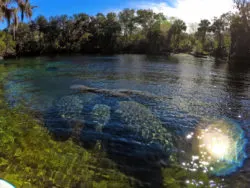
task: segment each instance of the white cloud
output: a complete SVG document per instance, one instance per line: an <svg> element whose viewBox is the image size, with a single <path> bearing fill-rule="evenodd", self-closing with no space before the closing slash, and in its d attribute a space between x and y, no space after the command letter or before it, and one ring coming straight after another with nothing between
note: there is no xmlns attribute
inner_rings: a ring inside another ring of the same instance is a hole
<svg viewBox="0 0 250 188"><path fill-rule="evenodd" d="M133 4L138 8L147 9L151 9L155 12L157 13L161 12L165 15L169 17L173 16L181 19L185 21L188 25L192 23L197 23L202 19L207 19L212 20L215 16L219 17L220 15L229 11L233 11L233 0L176 0L175 6L174 7L170 7L167 3L163 1L159 3L152 2L148 1L143 2L145 3Z"/></svg>

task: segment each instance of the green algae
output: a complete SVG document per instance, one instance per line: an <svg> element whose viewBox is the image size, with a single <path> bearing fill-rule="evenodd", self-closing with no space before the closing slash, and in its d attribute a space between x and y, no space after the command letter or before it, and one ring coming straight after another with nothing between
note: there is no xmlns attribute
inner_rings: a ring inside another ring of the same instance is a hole
<svg viewBox="0 0 250 188"><path fill-rule="evenodd" d="M31 116L17 112L16 110L9 110L5 108L0 110L1 115L0 120L0 177L4 178L18 187L30 185L32 187L48 187L52 186L61 187L71 187L79 184L85 187L97 187L101 185L111 186L119 183L121 187L129 187L128 178L124 175L116 171L112 162L105 158L101 151L88 151L69 140L65 142L57 142L53 140L45 129L34 120ZM105 170L100 166L98 165L105 160Z"/></svg>

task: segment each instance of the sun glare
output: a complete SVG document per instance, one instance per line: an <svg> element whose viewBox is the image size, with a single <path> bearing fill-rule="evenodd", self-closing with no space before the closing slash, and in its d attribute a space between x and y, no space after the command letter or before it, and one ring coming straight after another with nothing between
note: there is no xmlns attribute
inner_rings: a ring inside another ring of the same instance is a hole
<svg viewBox="0 0 250 188"><path fill-rule="evenodd" d="M246 158L245 147L247 141L244 136L244 132L240 126L233 122L228 120L219 120L205 126L198 127L194 135L190 136L191 132L188 136L187 134L186 139L191 139L194 137L193 143L195 148L197 148L198 154L196 152L196 159L193 156L191 166L185 163L185 167L191 170L200 167L203 171L205 173L209 171L213 174L219 175L220 176L227 175L233 172L238 168L242 166L245 158Z"/></svg>
<svg viewBox="0 0 250 188"><path fill-rule="evenodd" d="M218 159L222 159L226 157L230 152L230 139L225 135L217 130L213 130L207 129L203 131L202 132L200 138L200 146L203 146L209 152L211 156Z"/></svg>

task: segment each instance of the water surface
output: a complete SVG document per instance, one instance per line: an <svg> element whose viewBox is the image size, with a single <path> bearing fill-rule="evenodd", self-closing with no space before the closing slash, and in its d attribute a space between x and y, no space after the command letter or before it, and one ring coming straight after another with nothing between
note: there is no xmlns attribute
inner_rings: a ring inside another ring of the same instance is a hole
<svg viewBox="0 0 250 188"><path fill-rule="evenodd" d="M169 58L158 56L157 57L140 55L119 55L115 56L85 56L23 59L19 60L11 60L2 62L9 72L4 87L6 100L11 107L23 105L30 109L41 113L45 126L53 136L53 138L62 142L72 137L76 138L76 143L87 148L101 141L103 150L111 160L118 164L120 171L141 181L141 186L158 187L172 184L164 178L167 170L176 168L186 170L194 174L192 178L182 179L182 185L203 186L203 178L195 176L197 172L208 176L210 186L225 187L231 185L245 187L249 186L250 170L248 156L250 152L247 141L250 136L249 130L250 120L250 73L249 67L229 64L217 61L212 58L200 59L187 55L176 55ZM75 85L82 85L96 89L100 89L115 92L122 90L131 91L128 95L124 96L111 95L106 93L82 92L70 89ZM202 155L199 143L205 142L209 145ZM209 140L213 135L220 140ZM213 178L219 179L220 183L215 183ZM216 142L226 142L222 146ZM209 135L205 131L210 131ZM237 153L232 155L230 152ZM202 163L208 162L208 165Z"/></svg>

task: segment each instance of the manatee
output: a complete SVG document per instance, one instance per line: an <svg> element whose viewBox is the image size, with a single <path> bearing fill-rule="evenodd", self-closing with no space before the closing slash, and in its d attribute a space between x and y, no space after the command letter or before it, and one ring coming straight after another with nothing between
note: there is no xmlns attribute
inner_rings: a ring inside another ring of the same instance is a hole
<svg viewBox="0 0 250 188"><path fill-rule="evenodd" d="M90 87L83 85L72 85L70 88L70 89L79 91L85 93L83 92L97 93L109 95L114 97L118 97L129 98L132 96L136 96L148 99L162 99L167 98L169 97L162 96L158 96L145 91L134 90L126 89L102 89Z"/></svg>
<svg viewBox="0 0 250 188"><path fill-rule="evenodd" d="M80 116L84 106L82 101L79 96L71 95L67 96L62 97L58 102L57 101L56 107L58 111L58 114L63 118L67 120L68 119L78 119Z"/></svg>
<svg viewBox="0 0 250 188"><path fill-rule="evenodd" d="M83 93L85 94L71 95L61 97L58 101L57 100L55 105L58 113L61 117L67 120L72 120L76 119L80 120L84 118L81 115L83 108L84 108L94 101L94 100L97 96L96 94L90 93Z"/></svg>
<svg viewBox="0 0 250 188"><path fill-rule="evenodd" d="M91 114L93 121L97 126L97 131L101 131L103 127L107 124L110 119L110 112L111 108L109 106L101 104L96 104L93 109L92 113Z"/></svg>
<svg viewBox="0 0 250 188"><path fill-rule="evenodd" d="M114 90L104 89L94 88L83 85L74 85L70 87L70 89L79 91L80 92L86 93L87 92L91 93L102 94L109 95L115 97L125 97L125 98L129 97L128 95L118 92Z"/></svg>
<svg viewBox="0 0 250 188"><path fill-rule="evenodd" d="M50 72L55 71L56 71L60 68L54 67L48 67L47 66L46 71L52 71Z"/></svg>
<svg viewBox="0 0 250 188"><path fill-rule="evenodd" d="M173 146L172 137L168 130L164 127L159 119L153 115L151 111L143 105L136 102L130 101L122 101L124 102L119 102L119 106L117 111L116 112L124 124L124 127L129 129L133 132L134 132L137 137L142 137L148 145L149 144L156 144L162 146L160 147L164 149L164 151L168 152L171 148Z"/></svg>

